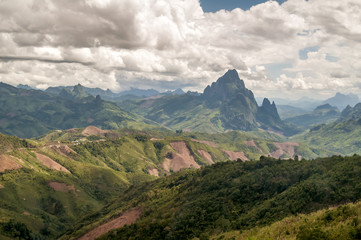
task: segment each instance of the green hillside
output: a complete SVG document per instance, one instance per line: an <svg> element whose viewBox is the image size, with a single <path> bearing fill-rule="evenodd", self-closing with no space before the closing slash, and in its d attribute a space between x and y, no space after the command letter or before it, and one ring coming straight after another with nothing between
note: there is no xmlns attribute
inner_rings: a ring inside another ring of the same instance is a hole
<svg viewBox="0 0 361 240"><path fill-rule="evenodd" d="M284 218L302 213L308 213L339 204L356 201L361 198L360 184L361 172L361 156L345 157L334 156L329 158L317 159L313 161L285 161L267 158L263 158L259 161L247 162L232 162L220 163L197 170L182 172L136 187L130 188L117 200L103 209L95 215L90 215L83 219L81 223L68 231L62 238L67 239L71 236L81 236L98 225L116 217L127 209L138 209L141 213L140 217L133 225L127 225L104 236L100 239L191 239L195 237L205 239L209 236L232 230L246 230L271 224Z"/></svg>
<svg viewBox="0 0 361 240"><path fill-rule="evenodd" d="M0 230L0 236L16 237L13 232L17 232L17 228L25 229L32 237L44 237L52 239L62 233L82 217L99 209L116 198L130 186L136 186L142 183L154 180L161 176L166 176L180 170L208 165L214 162L229 161L230 157L220 148L197 142L188 137L154 130L153 134L135 130L125 130L114 131L104 130L94 127L88 127L84 129L56 130L36 140L25 140L1 134L0 173L0 225L11 227Z"/></svg>
<svg viewBox="0 0 361 240"><path fill-rule="evenodd" d="M195 133L162 131L156 129L145 131L131 129L103 130L93 126L79 129L56 130L36 139L28 140L2 134L0 136L1 147L0 158L0 209L1 215L0 222L7 226L11 225L13 230L3 230L3 236L14 237L11 232L16 228L26 228L33 237L38 236L52 239L62 233L88 214L98 211L107 204L115 200L127 189L131 186L135 189L140 185L177 172L195 168L201 168L214 163L240 159L244 161L256 159L263 155L272 155L277 154L281 157L290 158L296 156L317 156L317 150L295 143L287 143L285 138L268 132L248 132L232 131L220 134Z"/></svg>
<svg viewBox="0 0 361 240"><path fill-rule="evenodd" d="M301 214L289 217L265 227L258 227L244 231L235 231L221 234L211 237L212 240L222 239L227 240L235 239L244 240L284 239L287 240L295 239L300 240L314 239L325 240L340 240L338 239L348 240L361 239L361 203L358 202L354 204L352 203L317 211L310 214Z"/></svg>

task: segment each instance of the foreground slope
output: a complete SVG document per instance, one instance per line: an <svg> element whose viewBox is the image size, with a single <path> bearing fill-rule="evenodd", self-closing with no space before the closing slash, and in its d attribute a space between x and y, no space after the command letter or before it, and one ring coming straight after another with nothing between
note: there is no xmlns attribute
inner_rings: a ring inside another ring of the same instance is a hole
<svg viewBox="0 0 361 240"><path fill-rule="evenodd" d="M210 238L214 240L219 239L230 240L234 239L243 240L262 240L266 239L305 240L311 239L326 240L349 240L360 239L361 235L361 224L360 220L361 216L361 202L345 204L317 211L310 214L301 214L283 219L268 226L262 227L256 227L252 229L244 231L236 231L219 234Z"/></svg>
<svg viewBox="0 0 361 240"><path fill-rule="evenodd" d="M249 162L234 162L220 163L198 170L183 172L136 187L130 188L119 199L96 214L87 216L81 223L70 230L63 238L67 239L72 236L82 236L116 218L129 211L136 209L141 211L140 216L133 225L124 226L105 235L100 239L191 239L195 237L204 237L233 229L244 230L267 225L286 217L301 213L307 213L338 204L357 201L361 198L361 156L345 157L334 156L329 158L319 159L312 161L286 161L264 158L259 161Z"/></svg>

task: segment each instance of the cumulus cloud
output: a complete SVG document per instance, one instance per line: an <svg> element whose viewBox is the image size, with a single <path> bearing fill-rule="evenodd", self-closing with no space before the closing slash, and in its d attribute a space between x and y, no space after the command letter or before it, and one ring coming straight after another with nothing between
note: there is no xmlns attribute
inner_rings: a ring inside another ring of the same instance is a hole
<svg viewBox="0 0 361 240"><path fill-rule="evenodd" d="M166 89L181 87L192 90L201 90L224 73L229 68L236 68L248 87L254 91L265 96L274 95L284 92L294 96L294 92L302 94L315 90L330 93L337 91L359 91L361 60L361 18L360 14L361 4L359 0L332 1L312 0L289 0L280 5L273 0L253 7L249 10L235 9L231 11L222 10L215 13L204 13L198 0L41 0L2 0L0 4L0 80L16 85L20 83L41 87L79 83L92 87L109 88L117 92L132 86L136 87ZM279 77L270 78L267 65L285 63L292 67L285 68ZM299 59L299 50L318 45L318 51L309 52L306 59Z"/></svg>

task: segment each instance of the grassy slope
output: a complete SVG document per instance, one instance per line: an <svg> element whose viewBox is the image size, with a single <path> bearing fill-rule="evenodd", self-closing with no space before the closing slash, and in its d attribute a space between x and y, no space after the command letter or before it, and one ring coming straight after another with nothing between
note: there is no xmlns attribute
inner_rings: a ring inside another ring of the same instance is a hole
<svg viewBox="0 0 361 240"><path fill-rule="evenodd" d="M360 139L361 131L361 125L359 119L353 119L349 120L325 125L320 125L301 135L293 137L295 141L301 141L305 142L308 146L316 146L322 149L348 155L356 153L357 154L361 154L361 143Z"/></svg>
<svg viewBox="0 0 361 240"><path fill-rule="evenodd" d="M361 157L357 156L344 158L335 156L330 158L320 159L313 161L282 161L269 159L253 162L235 162L219 163L197 171L196 170L178 173L169 177L159 179L154 182L130 189L117 200L95 215L91 215L85 218L83 222L70 231L63 238L80 235L100 223L124 210L137 206L142 208L143 214L136 224L122 228L104 236L103 239L138 239L187 239L195 237L203 237L234 229L246 230L271 224L286 217L301 213L308 213L337 204L359 200L361 196L361 167Z"/></svg>
<svg viewBox="0 0 361 240"><path fill-rule="evenodd" d="M68 228L81 217L97 210L109 201L113 200L123 191L131 185L135 185L155 179L157 177L149 175L148 169L157 168L161 176L170 174L159 166L168 151L173 151L170 147L170 142L181 140L185 142L200 166L208 164L197 150L202 149L210 153L216 162L221 161L227 161L228 157L220 150L204 144L194 142L182 136L171 136L155 141L151 141L149 136L140 131L130 130L109 133L106 139L100 136L91 136L87 137L81 134L82 130L74 129L67 131L55 131L37 140L24 140L2 134L0 139L3 144L4 153L18 158L17 162L24 167L20 169L0 173L0 184L5 187L0 190L0 222L5 223L12 219L16 222L24 222L33 233L53 238ZM42 165L36 158L34 151L47 156L54 160L69 170L71 174L52 170ZM62 192L55 191L47 185L50 181L64 183L68 186L74 185L76 191ZM66 145L76 152L66 151L59 151ZM80 144L72 141L83 139ZM167 137L166 132L158 133Z"/></svg>
<svg viewBox="0 0 361 240"><path fill-rule="evenodd" d="M120 104L128 110L143 116L164 126L174 129L188 129L197 132L209 132L207 133L222 132L225 130L221 123L219 109L211 109L205 106L204 101L198 96L192 96L185 94L184 95L168 96L153 100L147 100L127 101Z"/></svg>
<svg viewBox="0 0 361 240"><path fill-rule="evenodd" d="M220 234L216 236L212 236L211 239L216 240L226 239L233 240L262 240L266 239L273 240L277 239L292 240L296 239L299 240L313 239L326 240L337 240L341 239L346 240L360 239L361 235L361 203L359 202L354 204L352 203L317 211L310 214L301 214L289 217L265 227L258 227L244 231L236 231Z"/></svg>

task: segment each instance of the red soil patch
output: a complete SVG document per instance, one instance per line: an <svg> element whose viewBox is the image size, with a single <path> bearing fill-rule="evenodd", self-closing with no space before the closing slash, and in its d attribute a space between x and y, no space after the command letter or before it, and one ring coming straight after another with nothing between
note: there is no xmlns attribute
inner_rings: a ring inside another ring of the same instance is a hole
<svg viewBox="0 0 361 240"><path fill-rule="evenodd" d="M210 164L214 164L214 162L212 156L207 152L203 150L199 149L198 151L202 156L205 161Z"/></svg>
<svg viewBox="0 0 361 240"><path fill-rule="evenodd" d="M248 161L249 159L245 156L244 152L236 152L232 151L222 150L224 152L228 155L231 161L236 161L237 159L241 159L243 161Z"/></svg>
<svg viewBox="0 0 361 240"><path fill-rule="evenodd" d="M0 184L0 189L3 189L4 187L4 186Z"/></svg>
<svg viewBox="0 0 361 240"><path fill-rule="evenodd" d="M66 185L65 183L53 182L49 182L48 185L56 191L64 192L75 191L75 189L74 185Z"/></svg>
<svg viewBox="0 0 361 240"><path fill-rule="evenodd" d="M293 142L274 142L273 144L278 148L277 150L271 153L271 156L275 158L279 158L284 155L286 155L289 157L294 157L295 153L295 147L299 146L299 143Z"/></svg>
<svg viewBox="0 0 361 240"><path fill-rule="evenodd" d="M189 150L185 143L186 142L173 142L174 143L171 143L172 148L178 153L173 153L173 157L172 159L166 158L162 164L162 167L167 171L173 170L174 171L178 171L184 168L201 168L191 155Z"/></svg>
<svg viewBox="0 0 361 240"><path fill-rule="evenodd" d="M251 141L247 141L246 143L248 147L253 147L257 149L260 153L263 153L261 149L258 147L254 141L255 140L249 140Z"/></svg>
<svg viewBox="0 0 361 240"><path fill-rule="evenodd" d="M148 168L148 173L153 176L159 176L159 170L155 168L150 168L149 170Z"/></svg>
<svg viewBox="0 0 361 240"><path fill-rule="evenodd" d="M13 160L12 156L4 155L0 155L0 172L4 172L6 170L13 170L17 169L22 168L22 165Z"/></svg>
<svg viewBox="0 0 361 240"><path fill-rule="evenodd" d="M92 230L81 237L80 236L79 240L92 240L99 237L104 234L107 233L112 230L123 227L125 225L129 225L135 223L138 218L139 218L141 214L141 210L138 208L133 208L123 213L122 215L115 219L107 223L101 225Z"/></svg>
<svg viewBox="0 0 361 240"><path fill-rule="evenodd" d="M209 141L205 141L201 140L191 139L192 141L200 143L211 146L211 147L218 148L217 144L213 142Z"/></svg>
<svg viewBox="0 0 361 240"><path fill-rule="evenodd" d="M76 152L67 145L53 145L52 147L51 145L51 149L58 153L58 154L68 157L69 152L70 153L77 154Z"/></svg>
<svg viewBox="0 0 361 240"><path fill-rule="evenodd" d="M45 166L51 169L68 173L70 173L70 171L61 165L50 158L44 155L37 153L35 153L37 159Z"/></svg>
<svg viewBox="0 0 361 240"><path fill-rule="evenodd" d="M109 132L104 130L103 130L94 126L89 126L85 128L81 133L86 136L97 135L103 136L104 138L105 133Z"/></svg>

